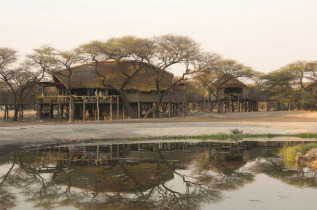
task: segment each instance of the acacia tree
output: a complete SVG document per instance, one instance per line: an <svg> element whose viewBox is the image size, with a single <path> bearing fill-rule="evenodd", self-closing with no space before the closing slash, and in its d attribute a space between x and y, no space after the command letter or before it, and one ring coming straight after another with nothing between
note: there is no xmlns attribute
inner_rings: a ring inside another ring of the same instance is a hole
<svg viewBox="0 0 317 210"><path fill-rule="evenodd" d="M300 109L302 102L304 105L310 104L311 109L314 102L314 97L312 89L307 86L310 82L312 85L317 82L317 62L297 61L286 65L280 69L276 71L271 72L261 77L267 87L267 92L269 92L271 97L281 100L287 101L290 109L291 105L294 104Z"/></svg>
<svg viewBox="0 0 317 210"><path fill-rule="evenodd" d="M67 90L67 94L69 98L69 105L70 103L69 112L69 122L74 122L74 111L75 113L74 99L71 90L72 88L71 83L71 79L73 71L72 72L72 67L77 64L80 60L77 54L74 50L66 51L59 51L54 48L47 46L43 46L34 50L35 52L31 57L37 65L41 66L41 67L46 69L49 74L54 75L52 74L59 75L66 78Z"/></svg>
<svg viewBox="0 0 317 210"><path fill-rule="evenodd" d="M146 39L137 38L132 36L125 36L127 37L115 38L111 38L105 42L97 41L93 41L83 45L79 46L76 50L81 59L81 61L85 62L89 65L93 65L95 73L102 78L102 83L105 88L112 89L120 93L126 112L128 116L134 117L134 113L132 109L126 96L125 88L138 73L146 67L144 60L144 54L147 53L150 48L149 46L152 44L150 40ZM115 61L118 68L119 72L124 79L122 83L119 88L112 85L106 83L106 79L108 75L105 75L100 71L99 66L100 61L111 61L109 60ZM132 69L129 70L125 65L125 62L129 62L129 64L132 64Z"/></svg>
<svg viewBox="0 0 317 210"><path fill-rule="evenodd" d="M201 62L206 55L207 54L202 53L198 43L191 39L185 36L168 35L165 35L152 38L153 45L148 45L153 50L146 50L146 53L144 53L144 61L149 65L155 76L155 83L157 96L157 100L154 106L146 112L144 118L148 118L158 107L161 103L163 99L169 92L169 91L178 86L184 81L190 78L190 76L205 68L205 62ZM163 74L167 71L175 71L175 66L182 71L181 75L168 86L163 89L161 86L161 82L163 78ZM216 54L208 54L210 61L215 61L220 57Z"/></svg>
<svg viewBox="0 0 317 210"><path fill-rule="evenodd" d="M204 69L204 70L200 72L196 75L196 79L197 79L205 83L209 90L212 95L216 98L217 104L217 112L221 114L221 109L220 92L223 88L225 84L234 79L249 77L251 77L256 73L253 69L238 62L234 60L226 59L221 59L216 62L208 62L208 65Z"/></svg>
<svg viewBox="0 0 317 210"><path fill-rule="evenodd" d="M18 117L18 113L21 106L26 98L32 91L39 82L45 75L45 71L42 69L33 68L32 62L28 59L23 62L19 64L14 64L17 59L17 54L15 50L7 48L0 48L0 79L4 81L11 91L13 95L13 103L15 108L13 120L17 121Z"/></svg>

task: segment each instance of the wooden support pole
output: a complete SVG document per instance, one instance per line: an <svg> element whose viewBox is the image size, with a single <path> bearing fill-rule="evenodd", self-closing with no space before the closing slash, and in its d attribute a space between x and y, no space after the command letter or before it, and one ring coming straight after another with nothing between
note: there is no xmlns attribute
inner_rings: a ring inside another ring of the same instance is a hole
<svg viewBox="0 0 317 210"><path fill-rule="evenodd" d="M138 119L142 118L141 117L141 105L139 101L138 103Z"/></svg>
<svg viewBox="0 0 317 210"><path fill-rule="evenodd" d="M51 115L51 101L49 104L49 118L50 120L52 116Z"/></svg>
<svg viewBox="0 0 317 210"><path fill-rule="evenodd" d="M232 106L231 99L229 97L228 106L228 112L232 112Z"/></svg>
<svg viewBox="0 0 317 210"><path fill-rule="evenodd" d="M5 105L4 114L4 120L8 119L7 118L7 105Z"/></svg>
<svg viewBox="0 0 317 210"><path fill-rule="evenodd" d="M36 105L37 111L37 120L40 120L40 106L37 102L37 107Z"/></svg>
<svg viewBox="0 0 317 210"><path fill-rule="evenodd" d="M112 160L112 153L113 153L112 149L112 145L110 145L110 160Z"/></svg>
<svg viewBox="0 0 317 210"><path fill-rule="evenodd" d="M96 96L97 102L96 107L97 105L97 119L99 122L100 118L100 113L99 100L99 96Z"/></svg>
<svg viewBox="0 0 317 210"><path fill-rule="evenodd" d="M58 107L58 115L60 118L61 114L61 102L59 100Z"/></svg>
<svg viewBox="0 0 317 210"><path fill-rule="evenodd" d="M123 103L122 106L122 119L125 119L125 111Z"/></svg>
<svg viewBox="0 0 317 210"><path fill-rule="evenodd" d="M21 107L21 118L25 117L24 116L24 108L22 103L20 109Z"/></svg>
<svg viewBox="0 0 317 210"><path fill-rule="evenodd" d="M170 101L168 104L168 116L170 119L172 115L171 110L172 112L172 105Z"/></svg>
<svg viewBox="0 0 317 210"><path fill-rule="evenodd" d="M64 105L61 105L61 117L63 120L64 116Z"/></svg>
<svg viewBox="0 0 317 210"><path fill-rule="evenodd" d="M205 98L204 101L201 103L203 103L202 110L203 114L206 110Z"/></svg>
<svg viewBox="0 0 317 210"><path fill-rule="evenodd" d="M240 99L238 94L238 112L240 112Z"/></svg>
<svg viewBox="0 0 317 210"><path fill-rule="evenodd" d="M185 115L185 105L183 101L182 103L182 116L184 119Z"/></svg>
<svg viewBox="0 0 317 210"><path fill-rule="evenodd" d="M85 119L86 115L86 103L84 99L83 104L83 121L87 120Z"/></svg>
<svg viewBox="0 0 317 210"><path fill-rule="evenodd" d="M112 95L110 98L110 120L113 120L113 116L112 103Z"/></svg>
<svg viewBox="0 0 317 210"><path fill-rule="evenodd" d="M117 96L117 118L119 121L119 96Z"/></svg>
<svg viewBox="0 0 317 210"><path fill-rule="evenodd" d="M119 144L117 144L117 158L119 158Z"/></svg>

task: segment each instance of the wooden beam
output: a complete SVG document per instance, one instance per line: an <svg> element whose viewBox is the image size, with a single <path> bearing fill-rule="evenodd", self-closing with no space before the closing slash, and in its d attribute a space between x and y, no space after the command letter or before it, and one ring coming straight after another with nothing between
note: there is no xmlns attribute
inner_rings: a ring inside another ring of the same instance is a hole
<svg viewBox="0 0 317 210"><path fill-rule="evenodd" d="M117 118L119 121L119 96L117 96Z"/></svg>
<svg viewBox="0 0 317 210"><path fill-rule="evenodd" d="M84 99L83 104L83 121L87 120L85 119L86 113L86 103Z"/></svg>
<svg viewBox="0 0 317 210"><path fill-rule="evenodd" d="M7 111L8 107L9 106L5 105L4 116L4 120L8 119Z"/></svg>
<svg viewBox="0 0 317 210"><path fill-rule="evenodd" d="M124 106L122 103L122 119L125 119L125 115Z"/></svg>
<svg viewBox="0 0 317 210"><path fill-rule="evenodd" d="M112 111L113 113L112 106L112 95L110 98L110 120L114 119L113 118Z"/></svg>
<svg viewBox="0 0 317 210"><path fill-rule="evenodd" d="M141 105L139 101L138 103L138 119L142 118L141 117Z"/></svg>
<svg viewBox="0 0 317 210"><path fill-rule="evenodd" d="M37 102L37 107L36 105L37 109L37 120L40 120L40 106Z"/></svg>
<svg viewBox="0 0 317 210"><path fill-rule="evenodd" d="M99 100L99 96L96 96L97 102L96 107L97 105L97 119L99 122L100 118L100 113Z"/></svg>
<svg viewBox="0 0 317 210"><path fill-rule="evenodd" d="M51 105L51 101L49 104L49 118L50 120L52 116L51 115L51 107L52 109Z"/></svg>
<svg viewBox="0 0 317 210"><path fill-rule="evenodd" d="M184 119L185 115L185 105L183 101L182 103L182 116Z"/></svg>
<svg viewBox="0 0 317 210"><path fill-rule="evenodd" d="M24 108L22 103L20 109L21 107L21 118L25 117L24 116Z"/></svg>

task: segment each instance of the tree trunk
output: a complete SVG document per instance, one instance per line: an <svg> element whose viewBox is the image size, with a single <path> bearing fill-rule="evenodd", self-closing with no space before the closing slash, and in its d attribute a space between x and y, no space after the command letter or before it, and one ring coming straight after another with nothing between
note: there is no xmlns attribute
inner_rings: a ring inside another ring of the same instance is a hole
<svg viewBox="0 0 317 210"><path fill-rule="evenodd" d="M217 113L220 114L221 112L221 102L219 96L219 91L218 89L216 93L217 99Z"/></svg>
<svg viewBox="0 0 317 210"><path fill-rule="evenodd" d="M121 89L120 92L122 100L122 102L124 106L125 111L125 115L131 118L132 118L136 117L130 104L125 93L123 89Z"/></svg>
<svg viewBox="0 0 317 210"><path fill-rule="evenodd" d="M69 112L69 122L74 122L74 116L75 110L74 99L72 95L70 93L69 96L69 101L70 99L69 103L70 107Z"/></svg>
<svg viewBox="0 0 317 210"><path fill-rule="evenodd" d="M162 100L164 96L163 94L159 93L158 98L157 104L156 102L155 105L145 113L144 118L149 118L154 112L154 111L158 109L159 105L160 105Z"/></svg>
<svg viewBox="0 0 317 210"><path fill-rule="evenodd" d="M20 103L15 103L14 115L13 120L13 121L17 121L18 119L18 115L20 107Z"/></svg>

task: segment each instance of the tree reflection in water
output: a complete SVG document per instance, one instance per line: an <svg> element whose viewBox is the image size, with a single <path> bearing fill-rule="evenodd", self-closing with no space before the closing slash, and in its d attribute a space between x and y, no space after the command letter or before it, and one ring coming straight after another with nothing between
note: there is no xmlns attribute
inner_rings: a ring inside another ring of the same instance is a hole
<svg viewBox="0 0 317 210"><path fill-rule="evenodd" d="M282 181L287 184L299 187L304 187L317 188L317 172L307 167L308 168L290 168L286 166L284 160L281 158L276 157L274 158L258 158L255 165L253 169L254 172L258 173L262 173L266 174L271 177Z"/></svg>
<svg viewBox="0 0 317 210"><path fill-rule="evenodd" d="M94 149L69 147L57 147L35 151L24 152L13 156L7 163L8 171L0 178L0 207L13 207L18 200L14 193L14 188L36 207L43 209L51 209L64 206L71 206L80 209L192 209L198 209L202 203L216 202L222 200L222 190L235 190L254 180L254 172L268 173L275 178L287 177L288 183L299 182L305 182L306 178L296 171L285 172L280 165L274 162L270 164L259 162L255 165L252 172L241 170L247 162L243 154L247 151L247 147L234 148L230 145L218 146L213 147L207 143L196 144L176 143L164 143L160 144L145 144L118 146L93 146ZM257 145L253 147L248 147L249 151ZM291 177L296 174L296 179ZM270 158L265 158L270 162Z"/></svg>

